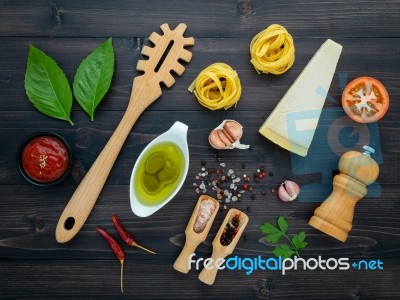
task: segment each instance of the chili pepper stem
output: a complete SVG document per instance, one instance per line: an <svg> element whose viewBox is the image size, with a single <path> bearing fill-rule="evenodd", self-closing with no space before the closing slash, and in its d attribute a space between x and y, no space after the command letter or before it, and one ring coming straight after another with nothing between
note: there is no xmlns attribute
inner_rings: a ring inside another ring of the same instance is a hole
<svg viewBox="0 0 400 300"><path fill-rule="evenodd" d="M112 216L112 220L117 231L120 236L125 243L131 246L134 246L139 248L147 252L154 254L156 254L156 253L136 243L136 242L134 238L123 226L120 222L117 216L118 215L113 214Z"/></svg>
<svg viewBox="0 0 400 300"><path fill-rule="evenodd" d="M156 253L140 245L135 242L133 242L132 241L131 246L137 247L152 254L156 254Z"/></svg>
<svg viewBox="0 0 400 300"><path fill-rule="evenodd" d="M121 293L124 293L123 286L123 272L124 260L120 260L121 265L120 272L120 281Z"/></svg>
<svg viewBox="0 0 400 300"><path fill-rule="evenodd" d="M96 231L104 238L121 264L120 271L121 272L120 277L121 292L123 293L123 265L125 257L124 251L123 250L116 240L109 234L106 231L99 227L96 227Z"/></svg>

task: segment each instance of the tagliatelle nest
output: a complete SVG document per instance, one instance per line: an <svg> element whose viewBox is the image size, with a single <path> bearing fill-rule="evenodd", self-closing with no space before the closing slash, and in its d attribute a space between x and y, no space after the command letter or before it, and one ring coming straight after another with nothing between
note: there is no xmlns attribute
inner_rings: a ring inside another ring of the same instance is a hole
<svg viewBox="0 0 400 300"><path fill-rule="evenodd" d="M214 63L199 73L197 77L187 89L194 94L201 105L211 110L216 110L224 108L226 110L236 105L240 98L242 89L240 81L237 72L228 65L224 63Z"/></svg>
<svg viewBox="0 0 400 300"><path fill-rule="evenodd" d="M292 37L282 25L274 24L257 34L251 41L250 46L251 62L258 73L271 73L277 75L283 74L290 69L294 62L295 58L295 49Z"/></svg>

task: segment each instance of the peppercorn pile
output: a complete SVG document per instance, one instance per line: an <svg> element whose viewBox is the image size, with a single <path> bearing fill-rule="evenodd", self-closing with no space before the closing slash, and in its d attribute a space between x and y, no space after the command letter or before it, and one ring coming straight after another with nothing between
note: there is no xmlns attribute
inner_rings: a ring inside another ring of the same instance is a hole
<svg viewBox="0 0 400 300"><path fill-rule="evenodd" d="M220 209L227 209L226 204L237 201L241 202L242 195L247 192L251 193L250 200L256 200L256 192L254 189L253 184L257 186L265 187L265 181L263 180L267 175L265 168L261 166L254 172L252 176L246 174L246 165L244 162L241 166L241 175L233 169L227 167L226 162L221 162L221 158L216 154L217 164L215 167L210 168L205 161L200 162L202 166L199 173L195 177L195 181L193 183L196 193L200 193L207 194L218 199L219 203L223 205ZM260 193L263 197L267 194L266 189L261 189ZM273 172L269 171L268 176L273 177ZM275 189L271 187L270 192L274 193Z"/></svg>
<svg viewBox="0 0 400 300"><path fill-rule="evenodd" d="M220 241L223 246L228 246L232 241L235 237L238 231L238 229L240 221L240 215L238 212L232 219L232 221L227 223L221 236Z"/></svg>

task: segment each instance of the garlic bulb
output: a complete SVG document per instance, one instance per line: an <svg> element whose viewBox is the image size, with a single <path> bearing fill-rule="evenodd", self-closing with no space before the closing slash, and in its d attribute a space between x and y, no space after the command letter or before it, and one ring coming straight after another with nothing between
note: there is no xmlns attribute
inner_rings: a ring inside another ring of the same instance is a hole
<svg viewBox="0 0 400 300"><path fill-rule="evenodd" d="M231 120L224 120L218 127L211 131L209 138L209 142L212 147L219 150L224 149L232 149L236 148L241 149L248 149L251 145L245 145L240 143L240 139L243 133L243 128L237 121Z"/></svg>
<svg viewBox="0 0 400 300"><path fill-rule="evenodd" d="M278 195L281 201L288 202L295 200L298 196L300 192L300 188L296 183L292 181L286 180L286 181L282 183L278 190Z"/></svg>

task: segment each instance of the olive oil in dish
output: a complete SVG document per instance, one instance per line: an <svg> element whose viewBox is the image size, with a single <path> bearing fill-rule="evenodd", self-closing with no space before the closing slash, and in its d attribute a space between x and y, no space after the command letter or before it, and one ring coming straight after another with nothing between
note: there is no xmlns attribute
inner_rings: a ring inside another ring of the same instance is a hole
<svg viewBox="0 0 400 300"><path fill-rule="evenodd" d="M137 162L138 166L137 177L134 183L134 187L136 191L139 201L144 205L150 206L159 204L171 195L175 190L183 174L182 170L184 166L184 157L182 152L176 144L172 142L163 142L157 144L150 148L144 156Z"/></svg>

